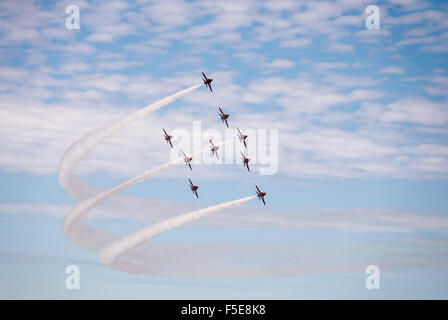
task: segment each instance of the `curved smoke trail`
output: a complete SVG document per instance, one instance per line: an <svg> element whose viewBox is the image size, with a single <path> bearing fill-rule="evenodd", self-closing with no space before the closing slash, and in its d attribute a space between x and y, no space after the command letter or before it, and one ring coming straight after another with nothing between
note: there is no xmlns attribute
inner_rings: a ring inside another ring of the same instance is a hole
<svg viewBox="0 0 448 320"><path fill-rule="evenodd" d="M71 241L83 247L99 252L101 261L112 262L119 255L144 241L150 237L188 222L224 209L250 200L255 197L249 197L225 203L186 214L154 224L123 237L117 238L105 232L89 227L85 223L85 218L89 211L99 203L119 191L131 186L183 162L183 157L143 173L119 185L107 190L100 189L81 180L71 172L86 154L92 150L100 143L115 133L146 115L195 90L202 85L195 85L158 101L119 120L89 133L77 141L68 148L62 157L59 169L59 180L62 186L73 196L80 201L68 214L64 221L64 232ZM99 236L103 237L103 242L87 241L86 236ZM208 147L191 155L194 157L208 151ZM221 147L233 141L229 140L221 144ZM76 237L81 230L82 237ZM79 228L77 234L75 226ZM126 240L129 236L132 240Z"/></svg>
<svg viewBox="0 0 448 320"><path fill-rule="evenodd" d="M131 232L110 243L99 251L99 257L103 264L107 265L111 265L118 256L142 243L143 242L161 233L195 220L245 202L256 198L256 195L223 203L203 209L181 215L147 226L136 231Z"/></svg>
<svg viewBox="0 0 448 320"><path fill-rule="evenodd" d="M150 113L157 110L183 96L199 88L203 84L199 84L187 88L147 106L119 120L89 133L71 145L64 154L61 160L59 170L59 180L64 189L77 199L80 200L98 193L99 189L84 182L71 173L72 170L86 154L97 146L101 142L123 128L140 119Z"/></svg>
<svg viewBox="0 0 448 320"><path fill-rule="evenodd" d="M72 230L75 225L86 235L96 236L99 235L110 239L111 235L96 229L89 227L83 223L88 210L95 206L98 202L116 192L115 188L105 191L86 182L78 178L72 171L80 162L84 156L96 147L100 143L120 130L154 111L199 88L202 84L198 84L182 90L176 93L164 98L101 128L90 132L71 145L65 152L60 162L58 177L61 184L68 193L81 202L70 211L64 222L64 231L69 239L82 247L89 249L93 248L95 249L100 248L101 244L90 243L91 241L86 242L86 236L75 239L72 236Z"/></svg>
<svg viewBox="0 0 448 320"><path fill-rule="evenodd" d="M72 236L72 230L76 220L81 217L85 217L85 214L97 204L113 194L138 183L142 182L147 179L170 168L180 164L185 160L181 156L180 158L145 172L135 177L128 180L117 186L99 193L95 196L80 202L74 207L69 212L64 220L64 232L71 241L76 241ZM202 154L205 152L209 151L209 147L206 147L201 150L191 155L193 158ZM228 140L219 145L220 148L234 141L234 139Z"/></svg>

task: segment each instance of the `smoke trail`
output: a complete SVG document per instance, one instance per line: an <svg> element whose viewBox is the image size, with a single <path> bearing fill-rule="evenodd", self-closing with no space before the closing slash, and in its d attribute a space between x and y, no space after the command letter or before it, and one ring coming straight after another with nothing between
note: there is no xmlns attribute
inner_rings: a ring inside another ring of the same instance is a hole
<svg viewBox="0 0 448 320"><path fill-rule="evenodd" d="M79 200L97 193L98 188L90 185L74 176L71 171L86 154L93 149L101 142L123 128L140 119L144 116L154 111L199 88L203 84L199 84L187 88L147 106L117 121L89 133L71 145L64 154L61 160L59 170L59 181L66 191Z"/></svg>
<svg viewBox="0 0 448 320"><path fill-rule="evenodd" d="M156 168L147 171L133 178L128 180L121 184L112 188L102 192L93 197L78 203L75 207L73 207L64 219L64 232L70 240L75 242L77 240L72 235L72 230L76 220L79 218L84 218L86 213L97 204L113 194L119 191L141 182L163 171L180 164L184 161L183 156L173 161L162 165ZM209 150L208 146L197 152L192 154L192 158L198 156ZM220 146L220 148L234 141L234 139L223 142Z"/></svg>
<svg viewBox="0 0 448 320"><path fill-rule="evenodd" d="M133 232L127 234L112 242L100 250L99 253L100 260L106 265L112 264L116 257L122 254L126 251L135 247L145 241L163 232L192 221L220 211L256 198L256 195L223 203L210 207L202 209L165 220L161 222L153 224Z"/></svg>
<svg viewBox="0 0 448 320"><path fill-rule="evenodd" d="M61 160L59 170L59 181L68 193L80 201L69 213L64 221L64 231L70 240L84 248L98 252L103 248L105 248L100 257L105 256L105 261L113 262L116 257L124 253L129 247L119 247L117 252L109 252L108 247L113 250L118 241L126 237L118 237L110 233L90 227L85 222L85 218L89 211L99 203L117 192L142 181L158 173L183 162L183 157L143 173L109 190L103 190L79 179L70 171L77 166L84 156L104 140L125 127L149 113L156 110L198 88L202 85L195 85L158 101L119 120L89 133L71 145L64 154ZM148 227L152 232L152 236L180 225L226 208L249 200L256 197L248 197L201 210L163 221ZM138 255L138 260L133 259L129 261L115 261L128 267L132 266L138 273L141 255ZM162 252L166 246L155 245L148 243L151 247L151 252L157 256L157 251ZM175 258L187 261L187 257L181 257L182 250L177 254L167 256L168 260ZM151 272L157 272L160 263L153 264L154 256L151 255ZM209 150L208 147L192 155L195 156ZM199 269L196 265L192 273L197 274ZM137 239L136 246L146 239ZM222 267L224 260L217 264ZM203 275L206 270L202 270L199 274ZM234 140L222 143L222 146ZM146 259L143 266L148 266ZM181 270L186 271L185 266ZM138 250L143 247L139 246Z"/></svg>

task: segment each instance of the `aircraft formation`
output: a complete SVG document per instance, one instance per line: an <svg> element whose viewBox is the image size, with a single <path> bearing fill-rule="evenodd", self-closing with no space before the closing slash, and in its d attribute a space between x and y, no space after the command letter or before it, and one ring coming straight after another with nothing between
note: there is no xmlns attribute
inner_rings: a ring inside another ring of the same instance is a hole
<svg viewBox="0 0 448 320"><path fill-rule="evenodd" d="M218 115L227 128L229 128L228 119L230 118L230 114L225 114L221 107L218 107L219 111ZM210 89L211 92L213 92L211 85L213 79L208 77L202 72L203 77L202 79L205 86ZM192 166L191 163L193 159L192 155L187 156L182 150L184 162L189 169L192 170ZM238 127L237 129L238 133L238 137L241 142L247 150L247 145L246 140L248 136L242 133ZM266 196L266 192L262 192L256 184L255 186L258 199L262 201L265 206L266 204L264 198ZM210 145L210 151L212 156L215 155L219 159L217 151L218 151L219 147L214 145L211 139L209 139ZM242 162L243 166L247 168L248 172L250 172L249 163L251 159L245 156L243 152L241 152L242 158ZM192 179L188 179L190 189L197 198L199 198L197 190L198 190L199 186L193 184L191 180ZM163 130L164 138L167 143L173 148L172 141L173 136L168 134L164 128Z"/></svg>

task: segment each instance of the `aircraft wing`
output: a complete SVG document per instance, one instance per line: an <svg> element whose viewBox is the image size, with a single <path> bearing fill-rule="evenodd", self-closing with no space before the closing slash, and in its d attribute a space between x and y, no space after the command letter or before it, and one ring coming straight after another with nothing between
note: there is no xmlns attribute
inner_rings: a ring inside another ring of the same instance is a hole
<svg viewBox="0 0 448 320"><path fill-rule="evenodd" d="M173 147L171 140L169 140L169 143L171 147L172 149Z"/></svg>
<svg viewBox="0 0 448 320"><path fill-rule="evenodd" d="M257 185L255 185L258 192L261 193L261 192Z"/></svg>
<svg viewBox="0 0 448 320"><path fill-rule="evenodd" d="M193 186L191 179L188 179L190 183L191 186Z"/></svg>
<svg viewBox="0 0 448 320"><path fill-rule="evenodd" d="M266 204L264 198L265 197L262 197L262 201L265 206Z"/></svg>

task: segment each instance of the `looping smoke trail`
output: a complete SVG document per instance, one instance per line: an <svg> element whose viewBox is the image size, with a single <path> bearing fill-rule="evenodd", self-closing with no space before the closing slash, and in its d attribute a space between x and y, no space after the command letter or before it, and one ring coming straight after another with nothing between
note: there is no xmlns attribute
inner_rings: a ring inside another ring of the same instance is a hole
<svg viewBox="0 0 448 320"><path fill-rule="evenodd" d="M74 225L74 221L81 217L97 204L113 194L119 191L141 182L163 171L180 164L184 161L183 156L173 161L162 165L156 168L147 171L133 178L128 180L121 184L112 188L102 192L93 197L78 203L76 206L71 209L64 220L64 231L68 238L73 242L77 239L72 238L72 230ZM193 158L200 155L209 150L209 147L206 147L201 150L192 154ZM232 140L227 140L218 146L222 147L236 140L232 139Z"/></svg>
<svg viewBox="0 0 448 320"><path fill-rule="evenodd" d="M59 180L62 186L73 196L78 199L84 198L88 194L92 195L98 189L76 178L71 172L72 170L87 153L97 146L101 142L123 128L140 119L149 113L153 112L183 96L199 88L203 84L198 84L173 94L143 108L117 121L89 133L71 145L64 154L61 160L59 170Z"/></svg>
<svg viewBox="0 0 448 320"><path fill-rule="evenodd" d="M131 232L110 243L99 251L100 260L106 265L111 265L115 259L126 251L135 247L145 241L161 233L195 220L245 202L256 198L256 195L223 203L203 209L181 215L147 226L136 231Z"/></svg>
<svg viewBox="0 0 448 320"><path fill-rule="evenodd" d="M136 246L150 237L180 225L226 208L255 198L255 196L225 203L163 221L145 228L146 232L136 231L135 236L131 236L131 240L126 241L124 246L115 236L85 225L85 218L89 210L103 200L115 193L136 183L141 182L150 177L171 167L183 163L183 158L180 158L139 175L113 188L104 191L79 179L72 173L72 169L77 165L88 152L94 149L97 145L123 128L141 118L147 114L158 109L179 98L199 88L201 84L183 90L156 102L115 122L89 133L77 141L68 148L62 157L59 169L59 180L61 184L72 196L81 201L69 212L64 221L64 231L69 239L80 246L99 252L103 248L100 255L101 261L112 262L117 256L122 254L129 248ZM88 235L99 236L104 240L85 243L83 239ZM208 150L208 147L194 154L193 157ZM235 140L225 141L222 146ZM118 239L127 240L126 236ZM82 237L75 237L82 233ZM80 228L75 232L76 227Z"/></svg>

